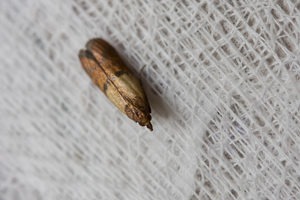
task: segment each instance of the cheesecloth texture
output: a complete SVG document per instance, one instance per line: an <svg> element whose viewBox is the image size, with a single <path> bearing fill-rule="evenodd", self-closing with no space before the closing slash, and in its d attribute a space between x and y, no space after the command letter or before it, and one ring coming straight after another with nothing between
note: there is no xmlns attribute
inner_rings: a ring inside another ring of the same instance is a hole
<svg viewBox="0 0 300 200"><path fill-rule="evenodd" d="M240 0L152 0L76 0L72 1L2 0L0 6L0 200L7 200L76 200L113 199L124 200L218 200L245 199L282 200L300 199L300 10L300 2L296 0ZM135 123L119 111L92 82L80 65L78 54L88 40L96 37L103 38L115 47L125 61L141 80L151 104L154 131L151 132Z"/></svg>

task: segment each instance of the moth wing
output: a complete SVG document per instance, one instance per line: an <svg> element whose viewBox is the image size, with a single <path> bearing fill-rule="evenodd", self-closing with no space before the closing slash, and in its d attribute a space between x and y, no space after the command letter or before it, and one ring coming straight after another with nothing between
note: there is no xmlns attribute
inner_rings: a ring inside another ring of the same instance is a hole
<svg viewBox="0 0 300 200"><path fill-rule="evenodd" d="M134 77L132 73L124 73L114 80L115 85L117 85L122 96L132 103L132 104L145 112L150 112L149 106L145 93L143 89L140 81Z"/></svg>
<svg viewBox="0 0 300 200"><path fill-rule="evenodd" d="M115 49L109 44L105 41L101 39L91 39L86 45L87 50L86 51L91 53L94 60L102 71L106 79L105 83L98 81L100 85L98 85L105 93L110 100L115 106L129 117L143 126L147 126L152 131L152 125L150 122L151 118L150 113L151 112L149 104L141 84L139 80L135 78L124 62L122 60Z"/></svg>
<svg viewBox="0 0 300 200"><path fill-rule="evenodd" d="M90 77L95 84L105 93L105 89L104 87L107 80L107 76L98 64L98 63L95 59L90 51L86 50L80 50L79 54L79 58L83 68Z"/></svg>
<svg viewBox="0 0 300 200"><path fill-rule="evenodd" d="M140 82L137 78L135 78L133 74L122 60L116 50L108 43L102 39L96 38L91 40L86 44L86 48L92 53L94 57L101 66L109 78L117 88L118 90L125 99L135 106L140 109L144 112L151 112L149 104L144 91Z"/></svg>

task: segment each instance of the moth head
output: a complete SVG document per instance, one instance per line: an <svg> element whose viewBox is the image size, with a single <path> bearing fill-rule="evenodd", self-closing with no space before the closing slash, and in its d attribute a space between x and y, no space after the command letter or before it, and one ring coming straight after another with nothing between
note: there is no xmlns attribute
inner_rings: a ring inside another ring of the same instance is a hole
<svg viewBox="0 0 300 200"><path fill-rule="evenodd" d="M153 131L153 129L152 125L150 121L151 120L151 116L150 113L142 109L140 109L136 107L131 105L127 105L125 108L125 112L128 117L137 122L142 126L146 126L149 130Z"/></svg>

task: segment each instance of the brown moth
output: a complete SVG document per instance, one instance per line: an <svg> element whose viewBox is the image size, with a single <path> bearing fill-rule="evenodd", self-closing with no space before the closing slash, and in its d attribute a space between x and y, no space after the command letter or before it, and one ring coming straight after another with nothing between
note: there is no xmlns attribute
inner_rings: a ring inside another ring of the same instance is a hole
<svg viewBox="0 0 300 200"><path fill-rule="evenodd" d="M151 110L145 93L139 80L135 78L131 72L122 60L115 49L103 39L96 38L88 41L86 45L86 50L80 50L79 57L82 66L92 80L118 109L124 113L131 119L143 126L147 126L151 131L153 130L151 122Z"/></svg>

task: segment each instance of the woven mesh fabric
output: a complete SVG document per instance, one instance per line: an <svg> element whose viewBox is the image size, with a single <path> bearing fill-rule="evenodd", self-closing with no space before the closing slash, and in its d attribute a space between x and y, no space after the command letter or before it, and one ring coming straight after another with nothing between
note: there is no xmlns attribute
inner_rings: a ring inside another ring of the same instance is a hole
<svg viewBox="0 0 300 200"><path fill-rule="evenodd" d="M0 2L0 159L0 200L103 199L204 200L213 199L300 199L300 16L300 2L296 0L262 1L188 0L184 1L162 0L84 0L68 1L9 0ZM96 37L101 37L113 45L142 81L151 105L154 131L150 132L129 119L114 107L91 81L81 67L77 56L79 49L83 48L87 40Z"/></svg>

